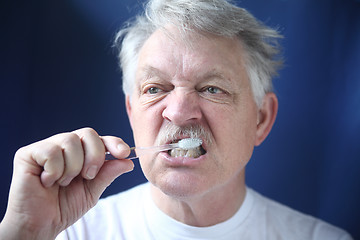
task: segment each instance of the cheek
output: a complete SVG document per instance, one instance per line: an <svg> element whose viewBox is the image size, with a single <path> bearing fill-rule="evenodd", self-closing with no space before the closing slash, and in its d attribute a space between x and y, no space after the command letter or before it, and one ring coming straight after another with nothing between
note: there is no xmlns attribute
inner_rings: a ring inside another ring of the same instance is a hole
<svg viewBox="0 0 360 240"><path fill-rule="evenodd" d="M209 125L213 133L215 138L221 139L221 141L226 142L230 141L239 143L240 139L246 139L253 143L253 139L255 135L256 131L256 111L246 106L243 107L221 106L210 107L205 111L203 111ZM230 140L232 139L238 139L236 140Z"/></svg>
<svg viewBox="0 0 360 240"><path fill-rule="evenodd" d="M226 106L215 108L207 112L208 118L208 122L215 140L216 147L218 148L218 154L221 154L224 159L228 159L228 161L234 161L240 163L246 163L251 157L254 146L256 134L256 110L250 105L245 105L239 108L230 107Z"/></svg>
<svg viewBox="0 0 360 240"><path fill-rule="evenodd" d="M151 146L153 145L163 121L161 111L155 108L150 108L144 109L138 106L134 105L133 111L131 117L131 123L133 130L134 138L136 146Z"/></svg>

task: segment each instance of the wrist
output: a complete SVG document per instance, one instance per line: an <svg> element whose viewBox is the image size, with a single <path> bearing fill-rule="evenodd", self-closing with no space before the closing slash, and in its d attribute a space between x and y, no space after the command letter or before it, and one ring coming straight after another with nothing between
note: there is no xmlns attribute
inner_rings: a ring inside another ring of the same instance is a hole
<svg viewBox="0 0 360 240"><path fill-rule="evenodd" d="M51 231L47 231L43 229L41 230L34 227L33 228L31 224L25 223L22 221L13 221L5 217L0 224L0 239L13 240L23 239L30 240L36 240L40 239L45 240L49 239L50 240L55 238L57 234L52 234Z"/></svg>

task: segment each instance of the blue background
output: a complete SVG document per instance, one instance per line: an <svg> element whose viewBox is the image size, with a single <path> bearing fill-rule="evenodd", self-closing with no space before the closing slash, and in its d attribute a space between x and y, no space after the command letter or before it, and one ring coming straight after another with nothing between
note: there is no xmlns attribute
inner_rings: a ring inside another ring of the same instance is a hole
<svg viewBox="0 0 360 240"><path fill-rule="evenodd" d="M280 104L278 119L268 139L256 149L247 170L247 182L249 186L274 199L301 211L318 217L347 230L356 238L360 238L360 69L360 0L242 0L240 4L269 26L278 27L285 37L282 41L286 64L279 77L274 81ZM0 46L1 112L0 125L1 129L0 146L1 161L0 184L0 218L5 212L12 171L12 161L15 151L20 147L60 132L68 131L87 126L94 128L102 135L117 135L132 145L131 131L124 107L124 97L121 91L121 73L117 66L116 51L111 47L114 33L126 20L141 8L141 1L110 0L92 1L85 0L63 1L40 0L36 1L3 0L0 4ZM137 164L135 171L119 178L105 191L104 196L126 189L144 181L140 168Z"/></svg>

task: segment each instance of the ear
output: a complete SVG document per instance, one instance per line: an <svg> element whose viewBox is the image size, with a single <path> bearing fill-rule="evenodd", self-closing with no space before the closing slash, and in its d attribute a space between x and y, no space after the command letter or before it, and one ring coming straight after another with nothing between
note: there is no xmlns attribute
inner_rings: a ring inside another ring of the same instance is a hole
<svg viewBox="0 0 360 240"><path fill-rule="evenodd" d="M132 112L131 103L130 96L128 95L126 95L126 111L131 125L132 125L132 121L131 116Z"/></svg>
<svg viewBox="0 0 360 240"><path fill-rule="evenodd" d="M270 132L275 121L278 109L278 100L275 94L271 92L266 94L263 99L261 108L259 109L258 116L258 121L256 135L255 146L259 146L266 138Z"/></svg>

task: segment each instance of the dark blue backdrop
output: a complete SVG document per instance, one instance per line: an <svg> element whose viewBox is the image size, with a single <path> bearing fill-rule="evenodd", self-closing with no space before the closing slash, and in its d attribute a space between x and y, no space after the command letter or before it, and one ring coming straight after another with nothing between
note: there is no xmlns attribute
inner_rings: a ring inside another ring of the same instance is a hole
<svg viewBox="0 0 360 240"><path fill-rule="evenodd" d="M356 238L360 238L360 210L358 206L360 199L360 37L360 2L355 0L242 0L240 5L250 10L257 17L271 26L279 28L285 37L283 41L286 64L275 84L280 102L278 119L270 136L263 145L257 148L247 170L247 184L268 196L303 212L313 215L346 229ZM119 136L132 145L131 133L124 107L124 97L120 90L121 74L117 67L115 54L111 46L113 35L123 22L139 10L141 3L136 1L113 0L91 1L84 0L64 1L31 1L3 0L0 5L1 35L0 39L1 119L0 217L4 215L11 178L13 154L19 147L44 138L59 132L68 131L87 126L94 127L101 135L110 134ZM128 188L145 180L138 165L135 171L116 180L106 191L105 196Z"/></svg>

